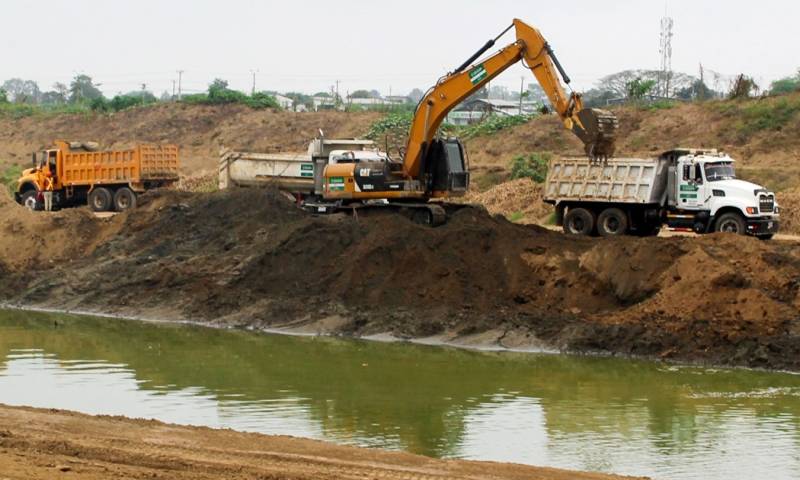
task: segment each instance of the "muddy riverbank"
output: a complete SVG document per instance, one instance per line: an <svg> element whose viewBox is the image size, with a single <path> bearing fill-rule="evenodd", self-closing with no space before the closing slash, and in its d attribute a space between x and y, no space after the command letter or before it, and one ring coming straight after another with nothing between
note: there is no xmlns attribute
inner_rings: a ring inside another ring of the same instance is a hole
<svg viewBox="0 0 800 480"><path fill-rule="evenodd" d="M0 478L14 480L73 478L84 480L120 478L205 479L353 479L357 478L418 479L465 479L490 477L500 479L609 479L622 477L500 463L433 459L405 453L333 445L329 443L283 436L270 436L196 427L170 425L155 421L103 416L95 417L72 412L0 405Z"/></svg>
<svg viewBox="0 0 800 480"><path fill-rule="evenodd" d="M603 239L573 238L535 226L515 225L478 207L462 209L443 227L430 229L394 215L350 216L314 216L301 211L277 192L249 190L206 194L167 192L145 195L138 210L106 219L95 219L83 208L48 214L27 212L5 197L0 200L0 300L11 304L161 319L186 320L228 326L362 337L388 334L401 338L427 338L461 344L650 356L686 361L796 370L800 368L800 253L794 244L723 235L689 238Z"/></svg>

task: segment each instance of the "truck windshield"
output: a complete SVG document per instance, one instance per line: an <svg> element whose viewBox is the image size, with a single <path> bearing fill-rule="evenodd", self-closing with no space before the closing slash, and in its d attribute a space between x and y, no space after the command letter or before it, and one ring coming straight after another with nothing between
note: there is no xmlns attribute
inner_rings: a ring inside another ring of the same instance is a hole
<svg viewBox="0 0 800 480"><path fill-rule="evenodd" d="M718 163L711 163L705 164L705 176L708 181L714 181L731 179L735 179L735 172L733 162L720 162Z"/></svg>

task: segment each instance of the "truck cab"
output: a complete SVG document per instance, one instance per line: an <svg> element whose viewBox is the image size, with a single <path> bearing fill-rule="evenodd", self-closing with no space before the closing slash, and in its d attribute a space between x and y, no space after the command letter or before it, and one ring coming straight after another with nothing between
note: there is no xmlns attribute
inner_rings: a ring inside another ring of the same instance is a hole
<svg viewBox="0 0 800 480"><path fill-rule="evenodd" d="M15 200L19 203L33 210L37 208L37 193L45 188L45 179L48 174L52 176L54 182L58 182L58 150L53 149L32 153L32 168L25 169L17 181L17 187L15 191ZM57 184L54 189L58 190Z"/></svg>
<svg viewBox="0 0 800 480"><path fill-rule="evenodd" d="M726 154L711 150L678 150L664 153L667 158L671 157L668 187L668 200L667 223L671 228L691 229L699 233L715 231L736 233L770 237L777 232L779 225L779 210L774 193L759 185L736 178L735 160Z"/></svg>

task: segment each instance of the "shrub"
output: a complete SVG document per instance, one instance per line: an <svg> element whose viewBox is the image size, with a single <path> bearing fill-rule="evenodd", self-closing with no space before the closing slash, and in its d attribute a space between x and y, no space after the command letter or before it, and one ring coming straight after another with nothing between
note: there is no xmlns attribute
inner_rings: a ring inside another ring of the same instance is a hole
<svg viewBox="0 0 800 480"><path fill-rule="evenodd" d="M92 111L98 112L102 112L102 113L110 111L110 106L108 100L104 97L101 96L94 99L89 103L89 106Z"/></svg>
<svg viewBox="0 0 800 480"><path fill-rule="evenodd" d="M526 155L518 155L514 157L511 163L511 179L525 178L529 178L536 183L542 183L546 180L549 162L551 157L550 153L533 153Z"/></svg>
<svg viewBox="0 0 800 480"><path fill-rule="evenodd" d="M465 139L487 135L491 135L505 129L526 123L537 115L517 115L509 116L493 115L478 123L461 127L454 130L454 134Z"/></svg>
<svg viewBox="0 0 800 480"><path fill-rule="evenodd" d="M257 92L250 96L245 99L244 103L252 108L257 109L269 108L280 109L280 106L277 101L274 97L264 92Z"/></svg>

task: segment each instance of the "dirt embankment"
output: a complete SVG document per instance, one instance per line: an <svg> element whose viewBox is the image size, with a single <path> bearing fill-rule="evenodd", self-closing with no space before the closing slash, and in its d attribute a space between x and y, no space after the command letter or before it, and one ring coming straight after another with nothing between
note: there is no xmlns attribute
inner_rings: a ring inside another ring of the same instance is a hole
<svg viewBox="0 0 800 480"><path fill-rule="evenodd" d="M206 106L177 104L163 104L145 108L134 108L111 114L34 116L18 119L0 118L0 168L9 164L29 165L31 152L50 146L55 139L98 141L103 148L127 148L139 143L164 143L177 144L180 148L183 175L191 176L199 171L216 169L220 146L259 152L287 151L305 151L310 140L322 129L327 137L351 137L363 135L368 129L370 124L382 115L377 113L310 112L299 113L284 111L256 110L240 105Z"/></svg>
<svg viewBox="0 0 800 480"><path fill-rule="evenodd" d="M50 480L54 478L74 478L82 480L106 480L112 478L156 478L180 480L225 479L235 480L256 479L360 479L368 478L403 479L473 479L477 478L541 480L607 480L624 477L500 463L453 460L440 460L404 453L334 445L323 442L283 436L270 436L196 427L168 425L155 421L137 420L118 417L93 417L71 412L0 406L0 478L11 480Z"/></svg>
<svg viewBox="0 0 800 480"><path fill-rule="evenodd" d="M255 189L207 194L166 192L144 195L141 208L86 227L80 220L58 220L62 214L31 216L14 204L3 207L19 217L16 234L5 221L0 238L0 294L4 300L23 304L198 321L261 328L284 328L361 336L387 332L406 338L436 336L455 342L497 343L517 347L544 345L571 351L597 351L760 367L800 369L800 251L795 244L716 234L700 238L594 239L569 237L534 226L515 225L475 207L461 210L445 225L432 230L390 213L367 216L313 216L296 208L280 194ZM64 245L52 263L39 249L24 247L30 229L46 233L48 222L62 222Z"/></svg>

